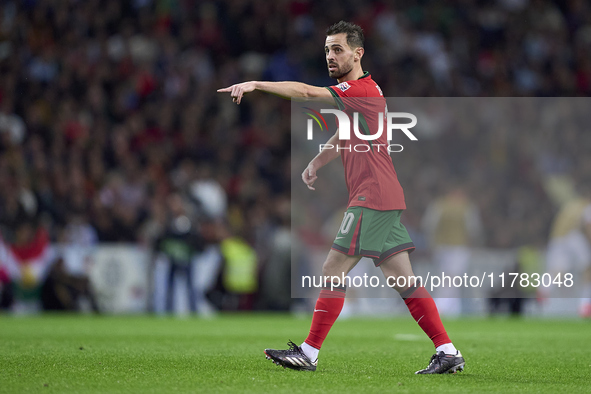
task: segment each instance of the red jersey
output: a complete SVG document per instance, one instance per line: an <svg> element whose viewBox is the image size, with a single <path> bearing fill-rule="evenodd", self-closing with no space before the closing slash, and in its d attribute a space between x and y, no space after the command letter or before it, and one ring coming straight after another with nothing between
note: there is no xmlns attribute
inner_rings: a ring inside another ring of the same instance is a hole
<svg viewBox="0 0 591 394"><path fill-rule="evenodd" d="M388 149L386 118L386 101L379 86L372 79L369 73L365 72L363 76L356 80L344 82L327 88L335 98L340 110L346 112L350 119L351 129L349 140L339 140L339 149L345 172L346 183L349 194L348 207L360 206L378 210L402 210L406 208L403 191L398 179ZM379 113L382 112L383 132L377 140L363 140L357 137L353 130L354 112L362 114L359 118L359 130L365 134L374 134L378 131L380 119Z"/></svg>

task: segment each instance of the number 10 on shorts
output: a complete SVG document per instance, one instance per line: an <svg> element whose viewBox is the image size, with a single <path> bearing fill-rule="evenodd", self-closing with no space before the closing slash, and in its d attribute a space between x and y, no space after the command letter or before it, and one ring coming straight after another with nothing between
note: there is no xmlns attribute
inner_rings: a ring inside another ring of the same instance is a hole
<svg viewBox="0 0 591 394"><path fill-rule="evenodd" d="M344 235L348 234L351 228L354 221L354 214L351 212L345 212L343 220L340 227L339 232Z"/></svg>

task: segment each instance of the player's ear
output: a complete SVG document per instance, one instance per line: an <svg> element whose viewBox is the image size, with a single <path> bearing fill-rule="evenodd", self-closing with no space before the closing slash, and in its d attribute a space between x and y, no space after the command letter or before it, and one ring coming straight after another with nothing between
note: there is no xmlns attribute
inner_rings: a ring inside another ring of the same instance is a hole
<svg viewBox="0 0 591 394"><path fill-rule="evenodd" d="M360 61L364 53L364 48L362 47L357 47L355 50L354 60L356 61Z"/></svg>

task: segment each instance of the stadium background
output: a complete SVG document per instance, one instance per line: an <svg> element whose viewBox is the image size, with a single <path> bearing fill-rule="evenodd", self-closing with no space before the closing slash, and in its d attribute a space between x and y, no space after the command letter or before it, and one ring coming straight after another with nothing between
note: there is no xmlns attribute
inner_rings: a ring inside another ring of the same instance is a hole
<svg viewBox="0 0 591 394"><path fill-rule="evenodd" d="M591 91L591 11L586 1L515 0L430 2L426 1L209 1L29 1L4 1L0 7L0 217L3 243L22 257L20 276L3 267L0 275L4 290L11 288L13 295L38 299L42 283L59 253L40 253L58 244L84 248L111 243L135 244L148 251L164 249L161 240L171 226L187 225L173 219L186 215L192 225L184 246L196 255L227 240L220 276L210 275L214 301L226 309L282 309L290 307L273 296L283 282L276 275L277 260L284 261L285 233L289 229L290 173L290 102L255 92L238 107L215 90L243 80L296 80L320 86L330 85L321 48L326 27L342 18L362 25L367 36L363 67L370 71L387 96L588 96ZM532 129L521 135L498 136L474 128L432 136L422 155L397 164L398 175L410 201L403 221L420 242L422 217L429 204L444 192L443 179L452 179L468 190L482 215L483 247L504 250L530 245L542 249L547 243L552 217L575 185L591 172L590 135L569 127L546 130L543 139ZM145 267L149 279L158 271L152 262ZM252 280L240 281L246 269ZM233 252L253 257L242 261ZM24 266L36 264L37 268L28 273ZM527 142L538 139L536 150Z"/></svg>

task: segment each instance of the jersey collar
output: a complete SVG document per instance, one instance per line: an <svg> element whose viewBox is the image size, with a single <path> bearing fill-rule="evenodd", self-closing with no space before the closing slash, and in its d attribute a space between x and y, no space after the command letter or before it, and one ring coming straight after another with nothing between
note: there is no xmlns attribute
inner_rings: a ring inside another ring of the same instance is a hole
<svg viewBox="0 0 591 394"><path fill-rule="evenodd" d="M365 71L363 75L357 79L359 80L370 76L369 72L367 71Z"/></svg>

